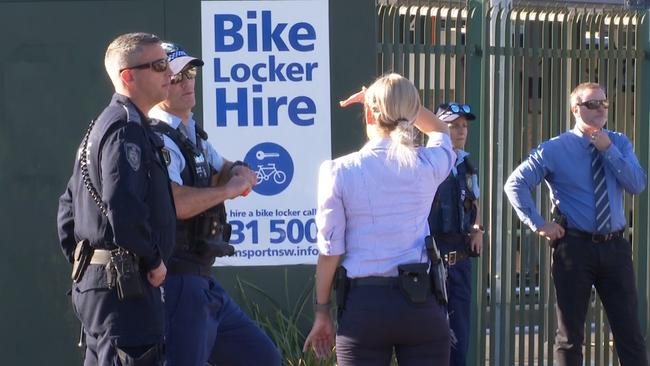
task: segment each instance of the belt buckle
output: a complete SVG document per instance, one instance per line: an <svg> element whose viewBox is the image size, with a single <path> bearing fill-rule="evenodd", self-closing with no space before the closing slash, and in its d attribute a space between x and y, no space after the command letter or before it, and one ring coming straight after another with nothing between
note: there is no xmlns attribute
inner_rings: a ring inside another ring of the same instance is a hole
<svg viewBox="0 0 650 366"><path fill-rule="evenodd" d="M614 233L602 234L593 233L591 239L593 243L602 243L608 241L612 239L614 235Z"/></svg>
<svg viewBox="0 0 650 366"><path fill-rule="evenodd" d="M457 258L457 253L456 251L452 251L447 254L448 264L450 266L452 266L456 264Z"/></svg>

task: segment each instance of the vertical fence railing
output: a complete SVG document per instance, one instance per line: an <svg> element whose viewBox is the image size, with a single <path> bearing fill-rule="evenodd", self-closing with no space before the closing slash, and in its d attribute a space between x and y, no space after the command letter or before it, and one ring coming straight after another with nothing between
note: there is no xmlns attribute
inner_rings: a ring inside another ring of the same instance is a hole
<svg viewBox="0 0 650 366"><path fill-rule="evenodd" d="M650 93L650 74L647 60L649 37L648 22L643 13L542 7L473 9L429 1L426 6L377 6L378 52L377 59L379 72L399 72L411 79L421 92L424 105L432 109L439 103L452 100L469 103L478 111L480 127L471 124L471 134L480 134L479 144L467 147L479 167L481 191L481 215L488 230L482 257L475 264L474 285L478 292L473 301L471 348L469 357L472 365L553 365L553 346L556 326L554 286L550 277L551 253L547 243L520 222L503 195L503 183L512 170L541 142L573 127L568 100L569 93L574 86L583 81L596 81L606 88L610 102L608 127L630 137L643 167L647 169L650 162L650 104L641 98ZM627 234L632 242L639 292L640 311L644 335L648 338L650 315L648 269L650 263L647 241L650 225L650 199L647 191L636 197L625 196L625 208L630 221ZM590 304L585 329L585 365L618 365L611 332L601 303L594 291ZM541 185L533 193L537 206L545 217L549 218L550 204L547 189ZM477 96L476 89L483 91L484 96Z"/></svg>

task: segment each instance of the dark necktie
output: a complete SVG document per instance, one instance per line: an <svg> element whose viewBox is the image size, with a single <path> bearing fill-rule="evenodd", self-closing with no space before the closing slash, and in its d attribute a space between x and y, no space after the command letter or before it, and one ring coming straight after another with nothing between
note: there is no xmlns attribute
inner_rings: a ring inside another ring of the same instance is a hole
<svg viewBox="0 0 650 366"><path fill-rule="evenodd" d="M610 208L607 193L607 185L606 183L604 169L601 157L599 151L591 144L590 149L592 157L592 175L594 183L594 187L596 214L596 233L609 233Z"/></svg>

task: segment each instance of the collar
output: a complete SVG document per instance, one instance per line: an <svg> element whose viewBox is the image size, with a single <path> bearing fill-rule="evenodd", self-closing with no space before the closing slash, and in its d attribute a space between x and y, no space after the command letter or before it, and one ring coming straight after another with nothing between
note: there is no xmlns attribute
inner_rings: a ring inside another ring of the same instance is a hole
<svg viewBox="0 0 650 366"><path fill-rule="evenodd" d="M176 129L182 124L182 119L161 109L160 107L156 106L149 111L149 117L157 119L169 124L172 128ZM194 127L196 122L192 119L193 114L190 113L189 123L189 127Z"/></svg>
<svg viewBox="0 0 650 366"><path fill-rule="evenodd" d="M375 138L370 140L363 146L362 150L381 150L388 149L390 144L392 143L391 139L387 137L385 138Z"/></svg>
<svg viewBox="0 0 650 366"><path fill-rule="evenodd" d="M121 104L124 104L131 103L130 98L122 94L118 93L114 93L112 97L112 101L117 102Z"/></svg>
<svg viewBox="0 0 650 366"><path fill-rule="evenodd" d="M591 141L590 136L585 135L582 131L577 128L577 126L575 126L568 132L578 137L580 145L585 148L589 148L590 144L591 146ZM601 130L609 134L609 130L608 130L604 128Z"/></svg>
<svg viewBox="0 0 650 366"><path fill-rule="evenodd" d="M148 117L130 100L130 98L122 94L114 93L111 100L111 104L115 104L123 106L125 108L127 115L127 120L129 121L136 122L142 125L144 121L148 121Z"/></svg>
<svg viewBox="0 0 650 366"><path fill-rule="evenodd" d="M464 159L471 154L462 149L455 149L455 150L457 157L456 161L455 166L458 166L463 163Z"/></svg>

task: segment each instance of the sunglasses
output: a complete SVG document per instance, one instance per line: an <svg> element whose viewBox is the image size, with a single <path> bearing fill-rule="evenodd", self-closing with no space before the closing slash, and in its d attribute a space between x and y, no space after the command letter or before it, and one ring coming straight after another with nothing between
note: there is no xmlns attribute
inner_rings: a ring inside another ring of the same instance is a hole
<svg viewBox="0 0 650 366"><path fill-rule="evenodd" d="M583 106L587 108L587 109L594 110L600 108L601 106L606 109L609 107L609 102L606 100L589 100L587 101L576 104L579 106Z"/></svg>
<svg viewBox="0 0 650 366"><path fill-rule="evenodd" d="M470 113L471 109L469 105L465 104L449 103L446 109L446 110L450 111L453 113L459 113L461 112L466 113Z"/></svg>
<svg viewBox="0 0 650 366"><path fill-rule="evenodd" d="M136 69L151 69L156 72L163 72L167 70L169 66L169 62L168 62L167 58L163 58L150 62L141 64L134 66L124 68L119 70L120 73L125 70Z"/></svg>
<svg viewBox="0 0 650 366"><path fill-rule="evenodd" d="M197 67L190 67L171 77L171 84L177 84L183 81L184 80L190 80L195 79L198 71L197 72Z"/></svg>

